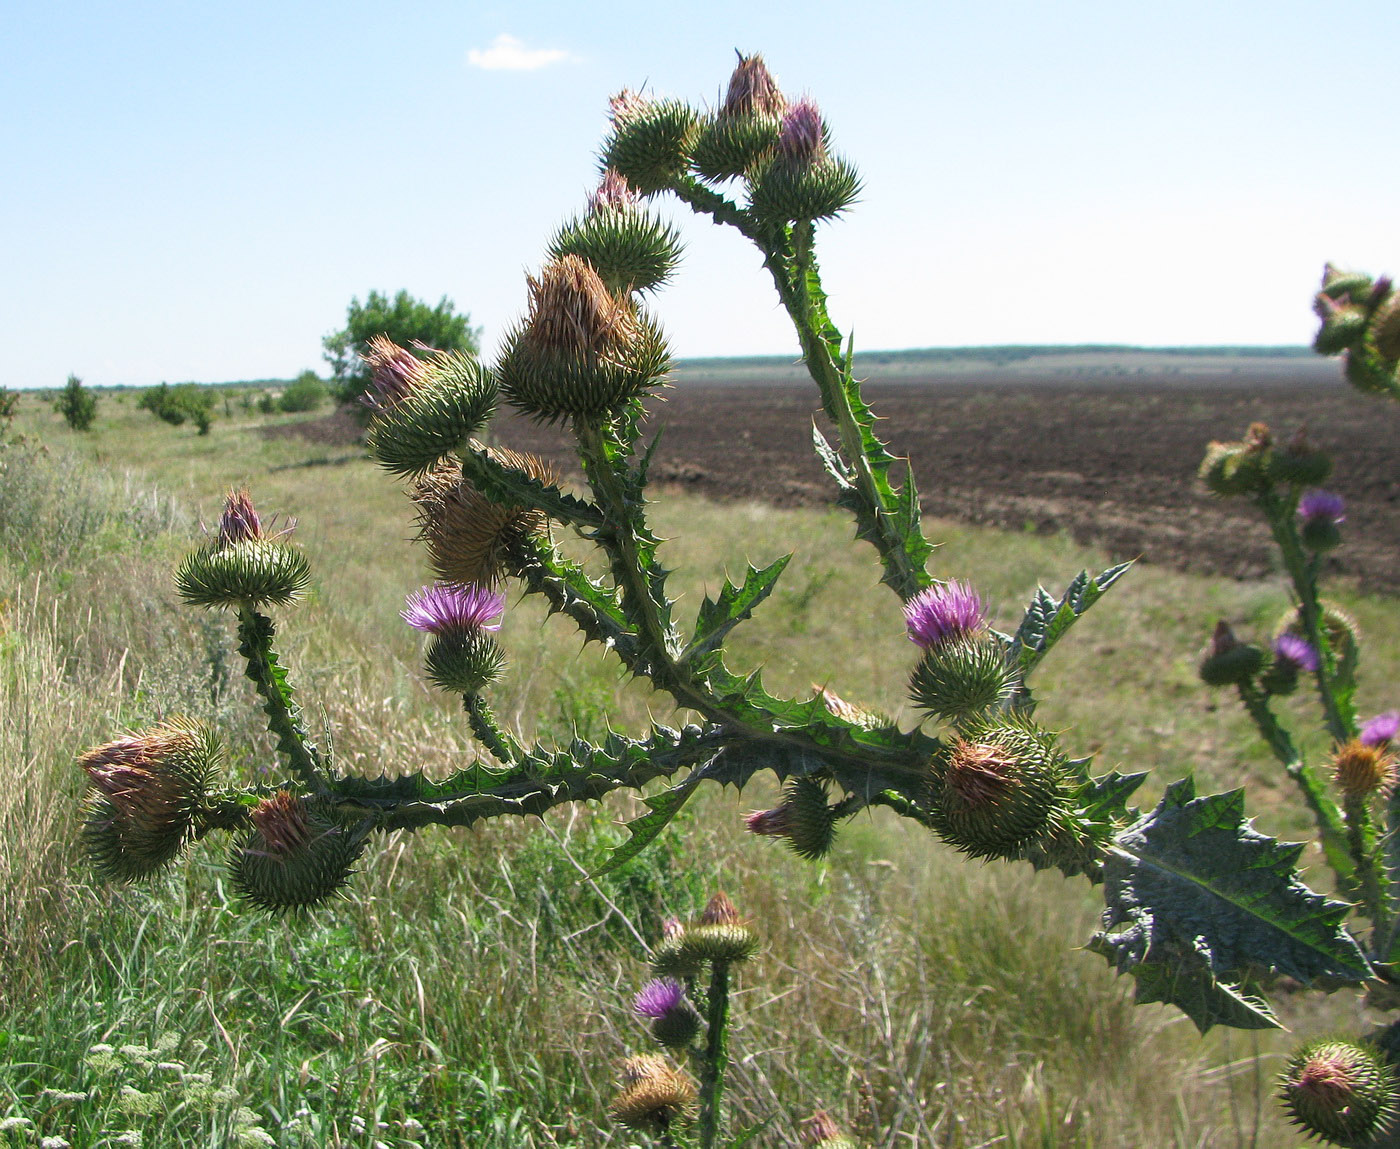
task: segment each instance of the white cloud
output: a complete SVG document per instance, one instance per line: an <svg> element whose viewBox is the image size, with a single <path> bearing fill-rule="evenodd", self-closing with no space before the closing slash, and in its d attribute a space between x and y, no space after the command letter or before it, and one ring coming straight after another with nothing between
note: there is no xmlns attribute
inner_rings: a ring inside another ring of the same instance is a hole
<svg viewBox="0 0 1400 1149"><path fill-rule="evenodd" d="M496 37L488 49L470 49L467 54L467 61L470 66L488 70L533 71L567 59L569 54L561 49L529 49L517 38L504 33Z"/></svg>

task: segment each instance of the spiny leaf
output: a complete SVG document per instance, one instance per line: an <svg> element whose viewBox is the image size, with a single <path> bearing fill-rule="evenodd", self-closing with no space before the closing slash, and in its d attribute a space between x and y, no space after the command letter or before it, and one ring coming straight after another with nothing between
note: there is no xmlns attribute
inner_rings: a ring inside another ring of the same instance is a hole
<svg viewBox="0 0 1400 1149"><path fill-rule="evenodd" d="M602 512L591 503L566 493L553 484L547 484L519 469L505 466L479 447L461 452L461 464L464 477L487 498L498 504L532 507L541 511L557 521L578 526L599 526L603 521Z"/></svg>
<svg viewBox="0 0 1400 1149"><path fill-rule="evenodd" d="M1251 969L1273 969L1301 981L1357 982L1371 975L1369 964L1343 923L1350 906L1313 892L1300 881L1295 866L1303 846L1279 842L1252 829L1244 816L1242 790L1197 798L1192 778L1171 785L1156 809L1120 833L1104 861L1105 895L1104 929L1090 944L1119 970L1139 978L1139 1000L1167 1000L1179 1005L1203 1031L1215 1023L1236 1024L1240 1006L1226 1006L1245 997L1241 987Z"/></svg>
<svg viewBox="0 0 1400 1149"><path fill-rule="evenodd" d="M1092 605L1133 565L1130 561L1111 567L1091 579L1087 571L1082 571L1073 579L1058 603L1043 587L1039 587L1012 642L1011 654L1026 677L1049 650Z"/></svg>
<svg viewBox="0 0 1400 1149"><path fill-rule="evenodd" d="M789 553L763 568L748 567L742 585L736 585L726 580L717 600L706 596L699 609L693 637L683 656L684 660L696 659L720 646L729 632L737 623L750 617L753 608L768 597L791 558Z"/></svg>
<svg viewBox="0 0 1400 1149"><path fill-rule="evenodd" d="M1066 763L1079 785L1065 810L1052 821L1050 829L1026 848L1019 856L1038 870L1056 867L1068 877L1083 875L1096 883L1102 880L1102 862L1105 848L1121 827L1138 819L1138 811L1127 807L1125 802L1147 777L1147 772L1125 775L1115 771L1098 778L1089 777L1087 767L1090 759L1077 759Z"/></svg>
<svg viewBox="0 0 1400 1149"><path fill-rule="evenodd" d="M705 768L701 767L691 772L681 783L660 793L644 797L643 802L649 807L649 813L625 823L630 837L611 852L605 863L590 876L597 877L611 872L639 854L655 840L680 811L705 775Z"/></svg>

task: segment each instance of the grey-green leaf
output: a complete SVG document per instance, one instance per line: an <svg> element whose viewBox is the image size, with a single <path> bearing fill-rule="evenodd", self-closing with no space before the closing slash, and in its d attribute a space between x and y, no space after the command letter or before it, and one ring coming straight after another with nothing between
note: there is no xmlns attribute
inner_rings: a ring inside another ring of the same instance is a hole
<svg viewBox="0 0 1400 1149"><path fill-rule="evenodd" d="M1069 585L1058 603L1043 587L1038 589L1012 642L1011 654L1024 675L1028 675L1049 650L1092 605L1133 565L1130 561L1113 566L1091 578L1086 570L1079 573Z"/></svg>

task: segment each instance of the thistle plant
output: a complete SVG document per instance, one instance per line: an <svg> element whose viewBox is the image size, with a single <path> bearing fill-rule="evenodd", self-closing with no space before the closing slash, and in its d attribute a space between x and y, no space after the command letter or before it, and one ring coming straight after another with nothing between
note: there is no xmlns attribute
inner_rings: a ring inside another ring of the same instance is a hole
<svg viewBox="0 0 1400 1149"><path fill-rule="evenodd" d="M1241 792L1199 796L1190 777L1173 783L1150 812L1128 806L1143 774L1100 773L1037 722L1036 670L1053 648L1128 570L1128 563L1074 576L1060 594L1039 589L1013 629L996 630L975 588L931 575L913 469L883 442L854 370L853 347L833 322L816 256L818 230L854 206L861 182L813 100L789 101L759 56L741 58L719 109L624 91L613 99L596 193L553 237L541 267L528 277L524 313L493 362L374 344L368 451L391 478L406 482L437 582L405 605L405 621L428 634L427 677L459 699L482 754L446 777L352 775L310 737L277 650L273 618L303 594L311 569L292 536L268 532L247 494L231 495L216 533L179 568L176 585L192 607L229 612L280 758L280 782L245 786L157 752L168 730L138 731L83 758L116 761L118 745L141 744L141 786L95 774L86 834L97 870L116 881L148 877L211 832L231 832L233 887L256 909L301 912L339 891L377 835L531 814L621 790L640 794L646 808L607 865L620 865L653 843L704 782L741 788L760 773L782 786L782 805L749 816L747 827L814 859L825 855L849 818L874 807L894 811L971 858L1021 861L1084 878L1103 890L1103 927L1087 945L1135 982L1138 1001L1174 1003L1200 1028L1277 1026L1262 991L1274 974L1328 987L1382 982L1396 941L1389 846L1388 750L1362 740L1349 702L1356 641L1347 620L1316 597L1317 549L1340 515L1316 497L1301 521L1302 492L1326 482L1327 462L1302 439L1278 448L1264 429L1210 450L1206 479L1219 493L1256 499L1274 526L1297 590L1297 611L1266 651L1220 629L1212 643L1210 680L1234 686L1303 790L1345 897L1359 896L1376 932L1366 949L1346 928L1352 904L1308 889L1295 868L1301 850L1251 829ZM822 686L805 698L771 693L758 670L735 667L726 642L773 594L789 558L747 569L682 618L650 517L653 441L644 442L644 421L666 379L671 354L651 297L676 273L681 245L652 202L666 196L755 245L790 322L824 416L812 442L836 496L909 620L912 719L901 725ZM695 720L560 745L530 740L498 721L490 697L510 653L499 593L528 594ZM1361 277L1333 277L1324 289L1325 350L1347 352L1349 377L1371 390L1398 394L1394 294ZM1278 722L1268 701L1308 676L1317 683L1335 742L1373 747L1375 787L1334 800ZM571 431L583 482L573 486L538 459L481 442L498 403ZM717 919L658 948L658 975L684 980L746 956L744 929ZM701 1130L718 1110L719 1077L697 1088ZM667 1123L689 1107L673 1080ZM603 564L589 569L571 555L593 547ZM712 980L706 1010L725 998Z"/></svg>

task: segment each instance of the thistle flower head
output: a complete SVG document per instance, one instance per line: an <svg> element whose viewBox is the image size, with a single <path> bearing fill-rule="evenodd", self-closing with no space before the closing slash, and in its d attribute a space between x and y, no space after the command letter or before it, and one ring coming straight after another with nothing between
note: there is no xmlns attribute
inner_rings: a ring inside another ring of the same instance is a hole
<svg viewBox="0 0 1400 1149"><path fill-rule="evenodd" d="M1304 524L1313 523L1323 523L1340 524L1345 522L1345 502L1340 495L1320 489L1312 489L1303 494L1297 505L1297 516Z"/></svg>
<svg viewBox="0 0 1400 1149"><path fill-rule="evenodd" d="M752 811L744 816L746 831L758 836L777 837L788 837L791 831L792 820L789 808L784 804L772 809Z"/></svg>
<svg viewBox="0 0 1400 1149"><path fill-rule="evenodd" d="M987 625L986 608L981 598L970 586L955 580L922 591L903 606L910 640L926 649L938 647L950 641L981 632Z"/></svg>
<svg viewBox="0 0 1400 1149"><path fill-rule="evenodd" d="M1341 1144L1369 1144L1392 1128L1397 1113L1397 1085L1395 1073L1379 1050L1344 1040L1322 1039L1306 1044L1294 1053L1280 1079L1280 1096L1292 1122L1317 1137Z"/></svg>
<svg viewBox="0 0 1400 1149"><path fill-rule="evenodd" d="M1264 665L1264 653L1257 645L1240 642L1227 622L1222 618L1217 624L1200 658L1198 672L1203 682L1211 686L1225 686L1245 682L1255 677Z"/></svg>
<svg viewBox="0 0 1400 1149"><path fill-rule="evenodd" d="M845 1136L835 1121L824 1111L818 1110L804 1123L801 1132L802 1144L813 1149L855 1149L855 1143Z"/></svg>
<svg viewBox="0 0 1400 1149"><path fill-rule="evenodd" d="M312 841L313 833L306 801L301 797L280 789L275 795L262 799L252 812L251 820L261 841L261 847L267 857L282 860L305 848Z"/></svg>
<svg viewBox="0 0 1400 1149"><path fill-rule="evenodd" d="M608 167L604 172L597 189L589 196L588 204L591 211L620 210L634 208L639 205L640 199L624 177L614 169Z"/></svg>
<svg viewBox="0 0 1400 1149"><path fill-rule="evenodd" d="M629 88L625 88L609 98L609 114L611 122L615 125L621 125L633 119L650 106L651 101Z"/></svg>
<svg viewBox="0 0 1400 1149"><path fill-rule="evenodd" d="M834 840L838 810L829 805L827 785L821 780L803 776L791 780L786 787L782 804L774 809L751 812L745 819L747 830L755 835L783 838L798 856L813 860L823 857L829 852Z"/></svg>
<svg viewBox="0 0 1400 1149"><path fill-rule="evenodd" d="M738 910L725 892L721 891L712 896L698 920L700 925L738 925L741 921Z"/></svg>
<svg viewBox="0 0 1400 1149"><path fill-rule="evenodd" d="M1372 747L1384 747L1395 740L1400 731L1400 711L1391 711L1373 717L1363 724L1358 740L1364 745Z"/></svg>
<svg viewBox="0 0 1400 1149"><path fill-rule="evenodd" d="M820 162L826 156L825 130L820 111L810 99L804 98L788 110L784 116L778 138L778 149L783 158L794 166L807 167Z"/></svg>
<svg viewBox="0 0 1400 1149"><path fill-rule="evenodd" d="M261 520L252 502L250 494L246 489L228 492L217 529L216 546L220 550L243 542L261 540L263 536Z"/></svg>
<svg viewBox="0 0 1400 1149"><path fill-rule="evenodd" d="M411 627L435 635L449 632L499 630L504 607L504 596L478 584L440 584L426 587L409 595L401 615Z"/></svg>
<svg viewBox="0 0 1400 1149"><path fill-rule="evenodd" d="M1319 666L1318 654L1309 642L1297 635L1290 633L1285 633L1278 636L1273 643L1273 649L1276 660L1290 664L1295 670L1311 673L1316 671Z"/></svg>
<svg viewBox="0 0 1400 1149"><path fill-rule="evenodd" d="M1353 738L1335 749L1332 764L1335 783L1346 799L1360 800L1394 785L1396 775L1395 760L1384 745L1371 745Z"/></svg>
<svg viewBox="0 0 1400 1149"><path fill-rule="evenodd" d="M233 884L239 895L252 904L273 914L302 910L326 900L345 886L364 847L364 831L350 833L330 819L324 809L316 807L315 800L281 790L262 799L251 812L252 830L234 846L229 861Z"/></svg>
<svg viewBox="0 0 1400 1149"><path fill-rule="evenodd" d="M608 1108L613 1119L630 1128L664 1131L676 1123L691 1120L698 1094L695 1085L685 1073L673 1067L663 1058L653 1055L641 1055L624 1061L620 1076L624 1087Z"/></svg>
<svg viewBox="0 0 1400 1149"><path fill-rule="evenodd" d="M669 976L651 980L636 996L633 1003L633 1010L639 1016L654 1019L661 1019L675 1011L683 1004L685 997L685 986L679 981Z"/></svg>
<svg viewBox="0 0 1400 1149"><path fill-rule="evenodd" d="M720 114L727 117L745 116L753 113L776 116L783 114L787 107L787 101L761 55L744 56L740 53L739 60L731 76L726 96Z"/></svg>
<svg viewBox="0 0 1400 1149"><path fill-rule="evenodd" d="M360 401L374 412L388 412L426 382L429 371L428 365L407 349L395 343L382 333L370 338L363 359L371 370L371 384Z"/></svg>

